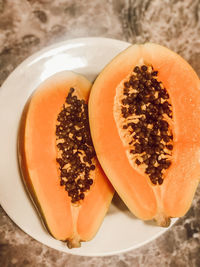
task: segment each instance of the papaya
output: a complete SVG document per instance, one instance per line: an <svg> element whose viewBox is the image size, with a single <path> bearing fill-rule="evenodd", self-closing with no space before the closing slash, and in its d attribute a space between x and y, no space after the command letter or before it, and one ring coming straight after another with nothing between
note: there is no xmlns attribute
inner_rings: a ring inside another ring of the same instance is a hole
<svg viewBox="0 0 200 267"><path fill-rule="evenodd" d="M23 180L28 192L36 207L41 217L44 224L51 235L56 239L66 241L69 248L78 247L81 245L81 241L89 241L94 237L100 226L111 202L114 190L100 166L97 159L91 138L89 127L88 114L88 100L91 84L86 78L73 72L63 71L54 75L43 82L34 92L27 102L23 111L20 126L18 138L18 152L19 164Z"/></svg>
<svg viewBox="0 0 200 267"><path fill-rule="evenodd" d="M143 220L155 220L159 226L169 226L171 217L182 217L189 209L199 181L200 173L200 82L198 76L189 64L179 55L165 47L151 43L132 45L115 57L101 72L93 84L89 100L89 119L92 138L98 159L105 173L122 199L133 214Z"/></svg>

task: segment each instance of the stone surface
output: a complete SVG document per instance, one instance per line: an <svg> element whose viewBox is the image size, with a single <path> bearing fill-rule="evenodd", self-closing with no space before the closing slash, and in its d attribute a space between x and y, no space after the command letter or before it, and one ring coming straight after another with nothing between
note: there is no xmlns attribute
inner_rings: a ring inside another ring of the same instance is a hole
<svg viewBox="0 0 200 267"><path fill-rule="evenodd" d="M79 37L94 36L101 36L124 40L134 43L142 43L147 41L156 42L167 46L182 55L194 68L200 76L200 0L188 0L184 1L176 0L101 0L37 0L0 0L0 85L19 63L39 49L58 41ZM49 248L37 242L20 230L9 218L0 207L0 266L63 266L78 267L95 266L101 267L112 266L120 267L135 266L146 266L195 267L200 266L200 187L199 187L191 208L185 217L181 219L166 233L150 243L140 248L130 252L113 256L99 258L95 257L82 257L69 255Z"/></svg>

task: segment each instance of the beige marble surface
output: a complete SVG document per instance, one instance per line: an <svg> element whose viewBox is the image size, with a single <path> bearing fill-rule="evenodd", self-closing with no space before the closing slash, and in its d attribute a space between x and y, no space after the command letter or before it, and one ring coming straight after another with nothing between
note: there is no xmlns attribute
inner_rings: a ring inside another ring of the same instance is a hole
<svg viewBox="0 0 200 267"><path fill-rule="evenodd" d="M200 76L200 0L187 0L183 1L173 0L146 0L142 1L138 0L41 0L0 0L0 86L19 63L32 54L45 46L60 41L78 37L95 36L103 36L128 41L134 43L150 41L165 45L182 55L194 68ZM99 258L74 256L51 249L35 241L16 226L0 207L0 266L4 267L11 266L58 266L83 267L90 266L107 267L145 266L196 267L200 266L200 188L198 188L193 204L187 215L182 218L168 231L162 236L142 247L130 252L113 256Z"/></svg>

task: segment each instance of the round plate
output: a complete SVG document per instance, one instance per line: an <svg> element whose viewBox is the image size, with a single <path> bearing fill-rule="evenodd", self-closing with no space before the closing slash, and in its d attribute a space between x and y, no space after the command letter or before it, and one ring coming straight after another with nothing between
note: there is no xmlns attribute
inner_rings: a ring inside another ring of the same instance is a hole
<svg viewBox="0 0 200 267"><path fill-rule="evenodd" d="M35 88L44 80L55 73L64 70L71 70L84 75L92 82L105 65L116 55L131 44L117 40L102 38L80 38L56 44L46 48L28 58L13 71L3 85L0 91L0 122L1 128L0 137L0 157L1 167L0 190L0 203L11 219L25 232L37 240L46 245L55 249L77 255L92 256L101 256L110 255L131 250L144 244L164 233L166 229L155 226L152 222L144 222L134 217L128 210L118 196L114 197L113 201L100 229L94 239L90 242L82 243L82 248L69 250L63 242L53 239L44 228L25 190L19 173L17 157L17 136L20 117L26 101Z"/></svg>

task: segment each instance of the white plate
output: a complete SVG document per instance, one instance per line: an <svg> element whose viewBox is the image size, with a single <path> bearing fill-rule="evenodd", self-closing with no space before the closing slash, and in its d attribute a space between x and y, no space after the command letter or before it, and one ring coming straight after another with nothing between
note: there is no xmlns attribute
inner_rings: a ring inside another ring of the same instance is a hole
<svg viewBox="0 0 200 267"><path fill-rule="evenodd" d="M0 91L0 123L1 127L0 136L0 162L1 166L0 187L0 203L11 219L25 232L40 242L58 250L78 255L91 256L99 256L112 255L120 252L124 252L138 247L154 239L166 231L167 229L157 227L152 223L146 223L135 218L128 210L119 198L115 197L113 202L98 233L92 241L83 243L81 248L69 250L65 244L52 238L46 231L41 224L40 220L23 186L18 169L16 146L18 126L22 110L27 99L35 88L44 80L56 72L64 70L71 70L82 74L92 81L109 61L117 54L131 44L117 40L101 38L80 38L56 44L40 51L27 59L15 69L5 82Z"/></svg>

